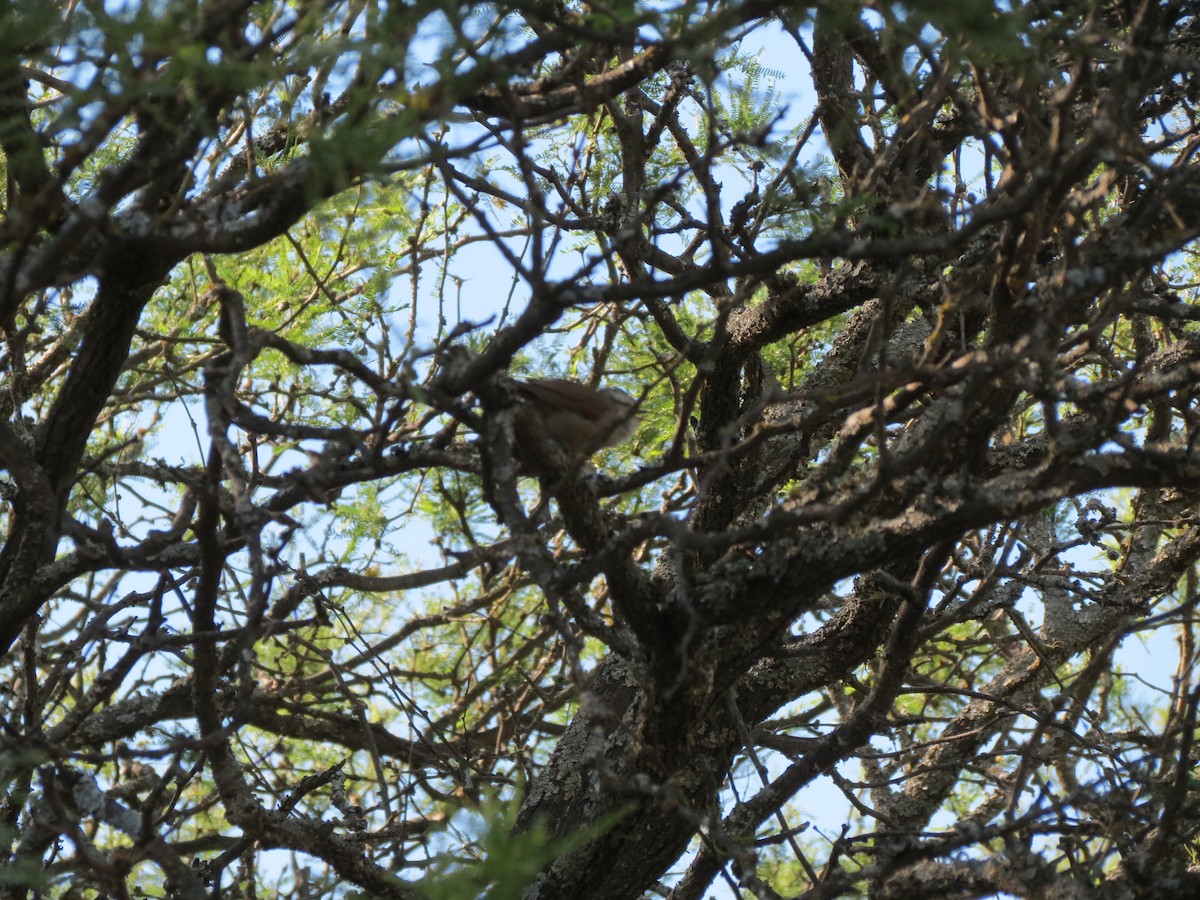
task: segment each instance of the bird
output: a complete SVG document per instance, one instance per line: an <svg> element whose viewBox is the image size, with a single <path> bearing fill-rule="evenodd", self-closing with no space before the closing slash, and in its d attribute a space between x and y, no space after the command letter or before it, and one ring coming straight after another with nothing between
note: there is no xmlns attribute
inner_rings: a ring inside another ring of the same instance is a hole
<svg viewBox="0 0 1200 900"><path fill-rule="evenodd" d="M517 419L518 437L523 440L539 441L548 436L558 442L575 458L585 460L601 449L618 446L633 435L639 423L636 398L620 388L594 388L573 380L557 378L540 378L516 382L517 396L520 402Z"/></svg>

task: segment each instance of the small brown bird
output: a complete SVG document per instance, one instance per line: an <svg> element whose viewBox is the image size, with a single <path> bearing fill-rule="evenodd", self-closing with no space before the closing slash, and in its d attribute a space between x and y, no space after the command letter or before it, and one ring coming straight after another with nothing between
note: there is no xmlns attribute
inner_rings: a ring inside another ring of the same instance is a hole
<svg viewBox="0 0 1200 900"><path fill-rule="evenodd" d="M518 419L519 436L535 439L548 436L555 439L577 458L586 459L602 448L617 446L630 438L638 427L637 400L624 390L613 388L596 389L568 379L547 378L516 382L517 392L522 404Z"/></svg>

